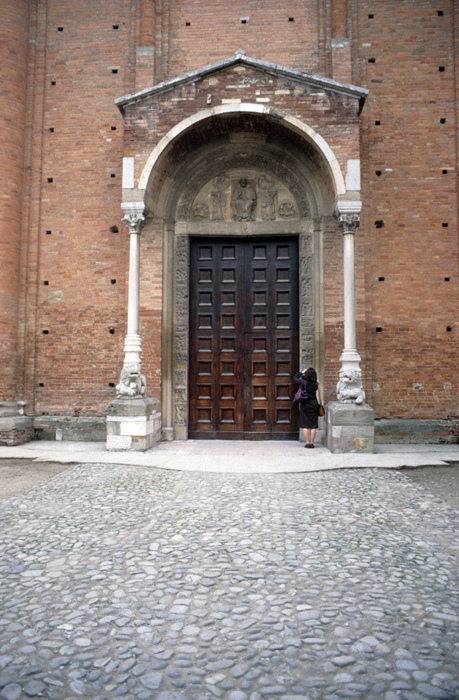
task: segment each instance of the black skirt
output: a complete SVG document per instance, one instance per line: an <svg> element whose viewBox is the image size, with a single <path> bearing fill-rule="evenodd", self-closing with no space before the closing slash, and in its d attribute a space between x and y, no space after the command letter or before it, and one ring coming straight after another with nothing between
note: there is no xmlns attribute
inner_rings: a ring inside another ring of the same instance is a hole
<svg viewBox="0 0 459 700"><path fill-rule="evenodd" d="M294 376L294 383L307 389L308 395L308 399L299 404L299 427L309 429L318 429L319 405L316 396L317 383L304 382L301 378L300 373Z"/></svg>
<svg viewBox="0 0 459 700"><path fill-rule="evenodd" d="M299 427L309 429L318 429L319 405L316 398L309 398L305 401L301 402L300 406L299 415Z"/></svg>

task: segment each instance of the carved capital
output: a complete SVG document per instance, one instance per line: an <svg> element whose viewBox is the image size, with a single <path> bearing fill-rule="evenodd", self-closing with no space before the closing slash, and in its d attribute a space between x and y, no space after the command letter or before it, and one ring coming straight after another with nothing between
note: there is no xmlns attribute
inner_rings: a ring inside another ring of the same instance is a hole
<svg viewBox="0 0 459 700"><path fill-rule="evenodd" d="M146 218L149 212L149 211L143 202L135 202L122 202L121 206L124 213L123 219L130 234L140 234L146 222Z"/></svg>
<svg viewBox="0 0 459 700"><path fill-rule="evenodd" d="M134 214L130 213L125 215L122 220L126 225L130 234L140 234L142 229L145 224L146 220L145 216L143 214L135 213Z"/></svg>
<svg viewBox="0 0 459 700"><path fill-rule="evenodd" d="M339 213L338 216L338 222L343 231L343 234L355 234L357 228L360 224L360 218L358 214L343 214Z"/></svg>

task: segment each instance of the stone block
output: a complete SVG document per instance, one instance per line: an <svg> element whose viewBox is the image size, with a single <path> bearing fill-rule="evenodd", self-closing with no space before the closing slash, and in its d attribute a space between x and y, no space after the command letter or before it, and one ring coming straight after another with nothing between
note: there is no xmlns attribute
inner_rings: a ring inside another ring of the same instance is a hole
<svg viewBox="0 0 459 700"><path fill-rule="evenodd" d="M131 450L144 451L150 449L160 440L161 426L161 409L159 400L155 398L120 398L111 402L107 409L107 435L106 448L110 451L118 451Z"/></svg>
<svg viewBox="0 0 459 700"><path fill-rule="evenodd" d="M34 435L32 418L27 416L17 416L10 416L0 417L0 445L12 446L26 443L34 439Z"/></svg>
<svg viewBox="0 0 459 700"><path fill-rule="evenodd" d="M372 408L366 404L358 405L352 403L330 402L325 409L325 420L324 443L332 453L361 452L374 452L374 413Z"/></svg>
<svg viewBox="0 0 459 700"><path fill-rule="evenodd" d="M69 416L48 415L34 417L33 422L35 433L35 438L46 440L80 441L89 442L104 441L106 437L106 417L93 415Z"/></svg>
<svg viewBox="0 0 459 700"><path fill-rule="evenodd" d="M423 444L459 444L459 418L441 419L388 418L375 420L375 442L380 443Z"/></svg>

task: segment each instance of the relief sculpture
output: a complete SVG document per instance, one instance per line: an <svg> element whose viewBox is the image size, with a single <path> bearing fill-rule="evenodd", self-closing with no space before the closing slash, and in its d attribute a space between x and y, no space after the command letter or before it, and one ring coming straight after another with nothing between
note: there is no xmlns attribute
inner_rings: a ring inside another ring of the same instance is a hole
<svg viewBox="0 0 459 700"><path fill-rule="evenodd" d="M257 200L255 189L244 176L239 181L234 190L231 203L232 215L233 220L238 221L250 221L254 220L254 212Z"/></svg>
<svg viewBox="0 0 459 700"><path fill-rule="evenodd" d="M216 221L220 221L224 220L224 213L226 202L226 197L225 193L220 190L211 192L212 198L212 220Z"/></svg>
<svg viewBox="0 0 459 700"><path fill-rule="evenodd" d="M265 190L261 192L261 212L263 220L276 220L276 201L277 193L278 192L274 191Z"/></svg>

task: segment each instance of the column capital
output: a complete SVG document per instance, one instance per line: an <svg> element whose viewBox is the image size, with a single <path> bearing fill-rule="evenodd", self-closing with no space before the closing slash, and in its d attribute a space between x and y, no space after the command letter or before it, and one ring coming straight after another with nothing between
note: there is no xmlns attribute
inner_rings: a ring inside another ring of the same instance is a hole
<svg viewBox="0 0 459 700"><path fill-rule="evenodd" d="M123 202L121 206L125 215L122 220L126 225L130 234L140 234L146 222L146 217L149 211L143 202Z"/></svg>
<svg viewBox="0 0 459 700"><path fill-rule="evenodd" d="M342 213L337 215L339 225L342 229L344 235L349 234L355 234L357 228L360 224L360 218L358 214Z"/></svg>
<svg viewBox="0 0 459 700"><path fill-rule="evenodd" d="M359 200L341 200L336 202L335 207L334 214L337 219L340 226L343 230L343 234L355 234L355 230L360 224L360 217L359 215L362 208L362 202Z"/></svg>

